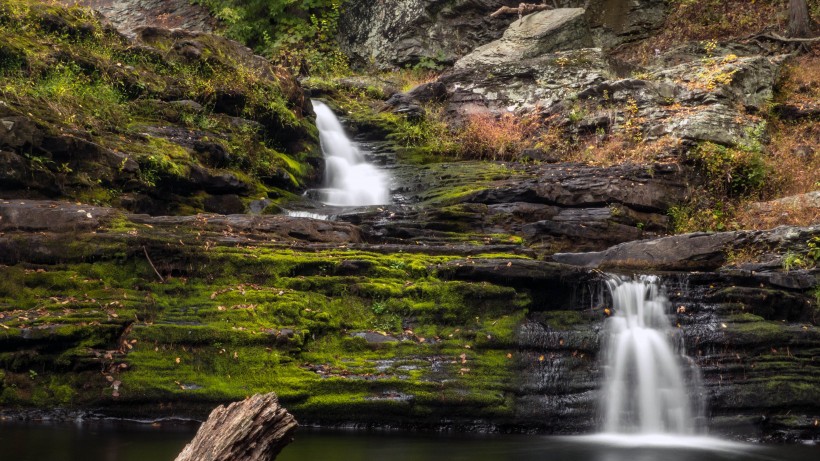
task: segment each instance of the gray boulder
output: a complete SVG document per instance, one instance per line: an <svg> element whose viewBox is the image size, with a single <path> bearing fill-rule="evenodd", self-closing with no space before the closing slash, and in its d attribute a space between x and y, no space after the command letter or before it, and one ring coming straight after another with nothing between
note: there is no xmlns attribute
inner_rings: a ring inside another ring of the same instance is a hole
<svg viewBox="0 0 820 461"><path fill-rule="evenodd" d="M537 57L547 53L591 47L593 45L589 29L586 22L583 8L561 8L552 10L547 10L528 15L512 23L501 38L478 48L455 63L455 68L460 69L478 66L518 62L522 60Z"/></svg>

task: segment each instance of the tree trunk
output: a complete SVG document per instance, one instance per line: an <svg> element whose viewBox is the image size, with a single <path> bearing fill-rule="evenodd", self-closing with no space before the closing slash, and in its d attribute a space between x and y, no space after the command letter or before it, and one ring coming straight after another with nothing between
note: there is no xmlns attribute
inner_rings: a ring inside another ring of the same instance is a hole
<svg viewBox="0 0 820 461"><path fill-rule="evenodd" d="M808 8L806 0L789 0L789 15L788 36L794 38L804 38L809 36L810 32L810 22Z"/></svg>
<svg viewBox="0 0 820 461"><path fill-rule="evenodd" d="M175 461L272 461L284 447L292 441L292 434L298 425L293 416L280 406L275 393L257 394L241 402L235 402L226 407L220 406L213 410L209 417L199 429L192 442L188 444L178 456Z"/></svg>

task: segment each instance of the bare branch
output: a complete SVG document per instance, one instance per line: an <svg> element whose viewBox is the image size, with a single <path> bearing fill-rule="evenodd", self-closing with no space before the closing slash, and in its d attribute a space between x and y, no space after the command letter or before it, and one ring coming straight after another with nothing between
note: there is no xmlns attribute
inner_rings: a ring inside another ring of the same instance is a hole
<svg viewBox="0 0 820 461"><path fill-rule="evenodd" d="M549 10L553 9L552 6L541 4L520 3L518 7L516 8L504 6L499 9L490 15L490 17L495 18L503 15L512 14L518 14L519 19L525 15L538 11Z"/></svg>

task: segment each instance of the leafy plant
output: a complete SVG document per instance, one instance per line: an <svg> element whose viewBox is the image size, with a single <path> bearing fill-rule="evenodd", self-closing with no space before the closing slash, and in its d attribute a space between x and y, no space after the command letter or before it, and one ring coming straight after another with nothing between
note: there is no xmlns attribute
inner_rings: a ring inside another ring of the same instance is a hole
<svg viewBox="0 0 820 461"><path fill-rule="evenodd" d="M782 265L784 270L789 271L796 268L799 269L810 267L811 265L805 255L789 251L783 256Z"/></svg>

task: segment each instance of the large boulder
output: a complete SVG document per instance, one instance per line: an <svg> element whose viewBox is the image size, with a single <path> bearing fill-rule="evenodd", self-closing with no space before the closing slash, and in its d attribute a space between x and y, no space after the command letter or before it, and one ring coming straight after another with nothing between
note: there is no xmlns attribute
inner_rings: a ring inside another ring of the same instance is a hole
<svg viewBox="0 0 820 461"><path fill-rule="evenodd" d="M514 61L480 65L475 61L473 66L457 68L441 76L440 81L445 84L448 90L450 110L459 113L530 111L538 107L547 108L573 97L587 88L597 85L609 79L611 70L601 50L594 48L549 53L536 57Z"/></svg>
<svg viewBox="0 0 820 461"><path fill-rule="evenodd" d="M512 23L500 39L479 47L456 62L454 67L458 69L486 65L492 65L515 62L552 52L591 47L593 43L584 15L584 10L580 8L562 8L551 10L547 10L528 15Z"/></svg>

